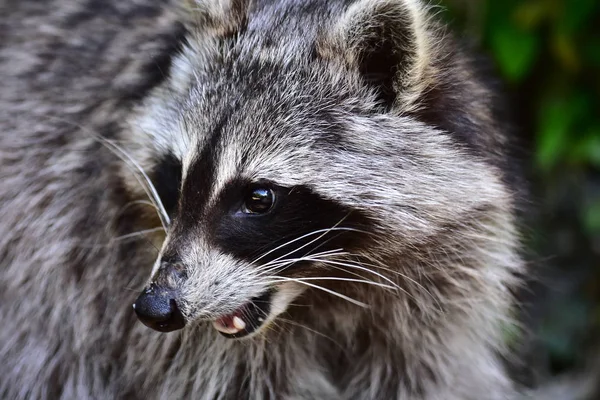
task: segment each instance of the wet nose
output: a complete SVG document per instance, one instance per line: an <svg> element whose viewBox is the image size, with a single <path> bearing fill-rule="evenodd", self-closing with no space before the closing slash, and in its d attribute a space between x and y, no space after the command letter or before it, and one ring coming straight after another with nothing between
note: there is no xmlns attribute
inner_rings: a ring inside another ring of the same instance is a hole
<svg viewBox="0 0 600 400"><path fill-rule="evenodd" d="M171 290L161 288L152 284L142 292L133 305L135 311L139 320L145 325L155 330L162 332L170 332L175 330L182 329L185 325L185 321L175 299L175 293Z"/></svg>

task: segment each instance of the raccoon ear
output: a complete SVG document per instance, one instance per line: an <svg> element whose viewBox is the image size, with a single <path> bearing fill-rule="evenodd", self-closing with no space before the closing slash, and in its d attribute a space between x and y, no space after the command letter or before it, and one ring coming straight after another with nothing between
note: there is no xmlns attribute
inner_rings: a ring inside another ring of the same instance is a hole
<svg viewBox="0 0 600 400"><path fill-rule="evenodd" d="M360 0L351 5L322 42L317 44L317 52L324 57L340 58L352 68L358 69L362 77L371 85L375 87L382 103L389 109L400 107L407 110L415 103L426 84L429 66L430 42L431 32L427 22L424 6L417 0Z"/></svg>

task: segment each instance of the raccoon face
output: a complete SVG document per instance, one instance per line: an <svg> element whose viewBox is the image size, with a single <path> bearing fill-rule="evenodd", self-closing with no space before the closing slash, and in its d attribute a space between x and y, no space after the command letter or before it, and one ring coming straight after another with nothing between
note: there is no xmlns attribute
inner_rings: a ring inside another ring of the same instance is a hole
<svg viewBox="0 0 600 400"><path fill-rule="evenodd" d="M424 11L413 1L363 0L343 9L326 2L285 2L281 7L222 3L196 8L196 21L184 50L173 62L170 81L145 102L134 122L130 152L151 176L170 215L170 225L148 285L133 305L142 323L160 331L172 331L198 321L209 321L226 337L237 338L256 333L286 310L292 300L318 290L359 303L383 285L381 269L374 276L357 259L377 260L388 268L401 268L396 260L418 246L433 243L437 234L467 218L474 210L506 206L507 196L493 168L482 158L468 153L452 134L431 126L411 114L424 90L436 82L428 60L433 33L425 23ZM381 281L379 285L362 285L362 281Z"/></svg>

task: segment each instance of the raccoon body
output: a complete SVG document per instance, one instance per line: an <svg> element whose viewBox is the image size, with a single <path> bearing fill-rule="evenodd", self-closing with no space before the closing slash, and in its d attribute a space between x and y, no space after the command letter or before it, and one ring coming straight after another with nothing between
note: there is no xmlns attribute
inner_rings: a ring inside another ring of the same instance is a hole
<svg viewBox="0 0 600 400"><path fill-rule="evenodd" d="M45 5L27 1L8 5L3 20L8 36L0 51L3 87L0 99L1 204L0 343L0 396L6 398L393 399L514 399L520 394L503 367L503 327L512 323L513 292L524 272L515 220L518 175L507 156L508 137L496 110L494 93L483 83L475 63L433 19L423 3L415 0L298 1L205 0L143 4L127 0L101 3L59 1Z"/></svg>

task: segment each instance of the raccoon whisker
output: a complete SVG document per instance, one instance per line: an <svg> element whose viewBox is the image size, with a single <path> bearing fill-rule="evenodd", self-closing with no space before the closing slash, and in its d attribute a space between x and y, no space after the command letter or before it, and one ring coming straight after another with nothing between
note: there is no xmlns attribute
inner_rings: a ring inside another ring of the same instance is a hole
<svg viewBox="0 0 600 400"><path fill-rule="evenodd" d="M328 243L332 240L338 237L344 233L348 229L340 229L341 232L339 232L335 235L332 236L318 244L307 252L305 255L310 254L323 246ZM272 243L271 244L267 244L261 247L259 250L265 250L270 247L276 244ZM367 233L369 232L365 232L363 233ZM259 253L261 252L257 252L257 254Z"/></svg>
<svg viewBox="0 0 600 400"><path fill-rule="evenodd" d="M353 280L350 278L338 278L341 280L360 282L369 282L377 286L395 289L403 292L407 295L413 297L410 293L386 277L376 272L364 267L357 265L345 263L333 262L329 260L324 260L320 258L306 257L302 258L287 260L290 265L300 261L304 261L321 262L329 264L336 264L331 266L333 268L358 277L362 280ZM337 265L342 265L342 266L354 268L366 271L378 276L390 283L391 285L384 284L371 280L369 280L360 274L346 270L340 266L334 266ZM307 278L305 279L316 280L325 278L314 277ZM278 268L272 268L266 271L260 271L264 274ZM335 277L327 277L326 280L331 280ZM342 252L334 255L344 254ZM288 268L287 264L283 269Z"/></svg>
<svg viewBox="0 0 600 400"><path fill-rule="evenodd" d="M323 258L328 257L344 256L350 254L344 251L340 251L341 249L334 250L328 251L302 256L297 258L290 258L283 260L274 261L266 264L259 268L259 272L263 273L275 270L283 270L287 268L295 263L303 261L311 261L316 262L323 261ZM268 267L270 268L263 268Z"/></svg>
<svg viewBox="0 0 600 400"><path fill-rule="evenodd" d="M142 238L149 244L153 247L157 254L161 252L160 251L150 239L144 234L142 234Z"/></svg>
<svg viewBox="0 0 600 400"><path fill-rule="evenodd" d="M260 275L263 275L272 273L275 271L282 272L299 262L317 262L322 261L322 257L326 257L328 255L325 255L321 257L304 257L282 260L278 261L278 262L268 266L270 268L262 268L258 271ZM330 255L340 255L344 253L336 253Z"/></svg>
<svg viewBox="0 0 600 400"><path fill-rule="evenodd" d="M290 264L283 266L282 270L286 268L290 265L300 261L306 261L321 262L327 264L332 268L345 272L345 273L360 277L364 281L372 282L376 286L391 288L402 292L406 295L412 298L416 297L412 294L387 277L362 265L341 262L339 261L308 257L302 257L304 258L290 259L286 260ZM391 285L382 284L371 280L368 280L363 276L357 273L349 271L341 267L345 267L357 269L371 273L383 279L391 284ZM405 278L412 281L425 291L438 306L441 311L441 306L436 298L427 290L422 286L408 277ZM396 272L400 276L404 277L404 275L396 271L384 268L392 272ZM267 271L263 271L263 273L271 272L278 268L272 268ZM332 255L346 255L349 253L338 253ZM341 280L348 280L348 278L340 279Z"/></svg>
<svg viewBox="0 0 600 400"><path fill-rule="evenodd" d="M302 281L322 281L320 280L337 281L348 282L363 283L388 289L399 289L395 286L389 285L365 279L360 279L339 277L335 277L329 276L322 277L316 276L317 277L310 276L312 277L293 278Z"/></svg>
<svg viewBox="0 0 600 400"><path fill-rule="evenodd" d="M331 268L338 270L351 275L356 276L364 280L368 280L379 285L381 285L381 283L368 279L364 276L356 272L349 271L343 267L332 265L327 266ZM392 281L387 279L384 276L383 279L390 282L394 289L395 289L404 293L410 297L414 297L413 295ZM349 265L344 266L349 268ZM373 273L373 271L366 271L369 272ZM382 284L388 286L390 285L384 284Z"/></svg>
<svg viewBox="0 0 600 400"><path fill-rule="evenodd" d="M133 206L139 204L148 205L154 207L156 206L151 202L146 200L135 200L125 204L119 211L118 215L122 214L124 211Z"/></svg>
<svg viewBox="0 0 600 400"><path fill-rule="evenodd" d="M306 258L310 257L317 258L325 256L340 255L347 254L344 252L342 252L342 248L330 250L303 256L300 258ZM272 260L262 265L261 268L267 267L273 265L277 265L288 262L290 260L298 260L298 258L294 258L290 259L278 259Z"/></svg>
<svg viewBox="0 0 600 400"><path fill-rule="evenodd" d="M298 251L314 242L333 230L350 231L356 231L352 228L339 227L337 228L331 228L316 230L291 240L283 244L278 246L263 254L251 262L251 265L259 261L268 255L280 249L298 241L316 234L321 234L318 238L313 240L306 244L288 253L276 258L274 261L284 258L290 254Z"/></svg>
<svg viewBox="0 0 600 400"><path fill-rule="evenodd" d="M341 267L331 265L327 267L330 268L332 268L343 272L347 274L352 275L358 277L362 279L367 279L366 277L356 272L350 271L347 270ZM373 282L375 282L374 280ZM400 289L399 287L398 289ZM318 263L318 260L317 261Z"/></svg>
<svg viewBox="0 0 600 400"><path fill-rule="evenodd" d="M397 290L403 293L411 299L418 300L416 296L392 281L381 275L373 271L363 267L362 268L362 264L360 269L368 272L373 273L379 276L393 284ZM442 307L438 299L430 292L421 285L415 282L434 302L437 306L438 310L442 311ZM348 271L346 269L332 265L328 267L343 271L348 274L350 274L364 278L362 275ZM345 264L344 267L356 268L356 265L349 264ZM398 273L400 276L404 277L403 274ZM406 277L407 279L412 281L410 278Z"/></svg>
<svg viewBox="0 0 600 400"><path fill-rule="evenodd" d="M150 233L161 231L165 231L163 227L155 227L157 228L153 228L139 231L126 234L113 238L114 241L118 241L125 240L132 238L135 238L141 236L145 236L145 234Z"/></svg>
<svg viewBox="0 0 600 400"><path fill-rule="evenodd" d="M159 231L163 231L165 228L159 227L150 229L134 232L119 236L111 238L104 244L86 244L90 242L83 242L80 246L83 248L93 248L91 249L100 248L108 248L114 246L116 242L123 241L139 236L147 241L156 251L158 254L159 250L144 234Z"/></svg>
<svg viewBox="0 0 600 400"><path fill-rule="evenodd" d="M312 244L313 243L318 241L323 237L329 233L333 231L337 231L352 230L353 228L342 229L338 229L338 226L351 214L349 213L348 213L335 224L331 227L325 231L318 237L314 239L293 251L279 258L285 257L290 254L294 252L298 251ZM320 244L315 247L312 251L316 250L317 248L327 242L328 241L324 241L326 242ZM343 228L345 227L341 227L339 228Z"/></svg>
<svg viewBox="0 0 600 400"><path fill-rule="evenodd" d="M159 210L156 205L152 202L147 200L134 200L124 205L119 212L118 215L120 215L126 210L132 206L135 205L139 204L146 205L153 207L154 209L158 211Z"/></svg>
<svg viewBox="0 0 600 400"><path fill-rule="evenodd" d="M348 267L357 269L371 273L381 278L395 286L397 288L403 290L397 284L387 277L382 274L360 265L337 261L333 260L318 260L321 262L328 264L340 266L344 267Z"/></svg>
<svg viewBox="0 0 600 400"><path fill-rule="evenodd" d="M126 163L129 167L132 165L136 168L132 169L136 178L152 202L156 206L158 215L165 230L168 225L170 225L170 219L154 185L144 170L129 154L118 145L112 141L100 135L96 136L105 146ZM135 169L143 176L144 182L139 177L139 175L135 174ZM123 156L118 156L120 152Z"/></svg>
<svg viewBox="0 0 600 400"><path fill-rule="evenodd" d="M336 249L326 250L321 252L313 253L308 252L304 255L300 257L294 257L294 259L298 258L313 257L321 257L335 255L340 255L347 254L344 250L343 248L338 248ZM265 265L269 264L270 263L276 263L284 261L293 258L288 258L282 259L278 257L278 258L273 260L268 263L264 264Z"/></svg>
<svg viewBox="0 0 600 400"><path fill-rule="evenodd" d="M361 262L361 266L366 266L383 270L394 274L414 284L417 288L425 293L441 307L439 301L427 288L417 281L407 275L403 273L381 265ZM348 253L352 256L353 254Z"/></svg>
<svg viewBox="0 0 600 400"><path fill-rule="evenodd" d="M243 320L247 321L252 319L252 318L248 310L244 309L242 309L241 315ZM263 315L263 318L265 318L267 317Z"/></svg>
<svg viewBox="0 0 600 400"><path fill-rule="evenodd" d="M348 228L346 229L342 228L338 228L335 226L333 227L328 229L316 238L301 246L275 259L274 261L284 258L305 248L313 243L317 242L318 241L322 238L329 233L333 231L346 230L352 230L352 228ZM308 253L310 253L311 250L310 249ZM342 222L341 220L338 224Z"/></svg>
<svg viewBox="0 0 600 400"><path fill-rule="evenodd" d="M311 306L307 304L303 304L291 302L287 305L295 307L308 307L310 308Z"/></svg>
<svg viewBox="0 0 600 400"><path fill-rule="evenodd" d="M136 179L140 184L148 197L156 206L158 215L165 230L170 223L170 219L151 180L140 165L130 156L128 152L111 140L78 123L54 116L49 116L49 118L68 124L77 128L93 137L106 148L123 161L133 173ZM138 172L141 174L144 180L140 179Z"/></svg>
<svg viewBox="0 0 600 400"><path fill-rule="evenodd" d="M275 259L277 260L285 257L304 248L317 241L327 234L332 231L351 231L365 233L370 234L370 232L364 231L358 229L346 227L337 227L350 215L348 214L330 228L317 230L314 231L289 241L265 253L250 263L253 264L268 255L275 251L298 241L304 238L317 234L321 233L322 234L318 237L288 253Z"/></svg>
<svg viewBox="0 0 600 400"><path fill-rule="evenodd" d="M328 289L312 283L300 280L294 278L282 277L270 277L274 279L273 282L296 282L313 288L318 289L345 300L351 303L359 306L365 308L370 308L369 305L357 300L350 297L337 292L333 290Z"/></svg>
<svg viewBox="0 0 600 400"><path fill-rule="evenodd" d="M288 268L297 262L302 261L316 261L321 258L318 256L314 258L301 257L299 258L292 258L283 260L279 260L268 263L259 267L257 270L259 273L259 275L263 275L267 273L270 273L274 271L282 271ZM331 255L336 255L342 253L331 253ZM323 257L329 255L327 254L320 256Z"/></svg>
<svg viewBox="0 0 600 400"><path fill-rule="evenodd" d="M336 232L336 233L320 243L319 243L314 247L307 252L304 256L307 256L313 254L321 254L319 253L313 253L321 247L340 236L340 235L344 233L343 231L341 232ZM341 249L339 250L344 250L342 249Z"/></svg>
<svg viewBox="0 0 600 400"><path fill-rule="evenodd" d="M389 268L374 264L369 264L361 263L360 265L336 260L322 259L326 257L352 255L347 252L338 252L344 249L337 249L339 250L327 251L308 256L297 258L284 260L284 262L278 261L265 264L271 268L261 270L260 273L269 273L277 269L285 269L297 262L304 261L322 262L334 268L365 279L362 275L345 270L343 267L351 268L361 270L377 276L390 283L396 289L404 293L414 299L414 295L384 275L366 267L365 265L391 272L413 283L433 300L437 304L439 309L442 309L438 299L428 290L422 285L413 279L398 271L393 270Z"/></svg>
<svg viewBox="0 0 600 400"><path fill-rule="evenodd" d="M337 250L327 251L313 255L296 258L287 259L281 260L274 260L261 266L258 271L262 273L268 272L279 269L283 270L284 269L297 262L304 261L319 261L322 257L344 255L344 252L335 252L342 249Z"/></svg>

